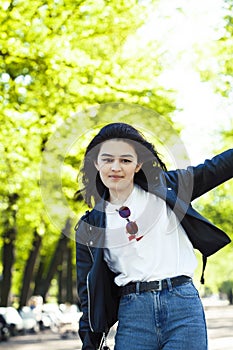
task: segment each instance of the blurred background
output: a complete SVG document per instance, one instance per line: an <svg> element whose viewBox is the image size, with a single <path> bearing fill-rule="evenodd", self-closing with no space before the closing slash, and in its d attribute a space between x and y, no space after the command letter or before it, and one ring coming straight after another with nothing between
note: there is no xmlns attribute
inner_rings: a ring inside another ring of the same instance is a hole
<svg viewBox="0 0 233 350"><path fill-rule="evenodd" d="M81 185L79 174L82 157L86 146L93 135L104 123L120 120L134 124L147 133L164 155L164 161L172 167L178 165L167 158L164 143L175 135L185 150L184 161L195 165L232 146L233 128L233 64L232 60L233 42L233 0L172 0L121 0L76 1L72 0L36 0L32 2L19 0L2 0L0 6L0 152L1 156L0 169L1 178L0 185L0 314L9 321L11 334L17 331L17 327L29 328L35 331L44 327L56 327L56 316L61 325L65 313L75 312L80 317L78 296L76 290L74 225L86 208L81 197L74 201L74 194ZM233 275L233 250L231 244L208 259L205 286L200 286L201 260L195 276L195 280L203 298L212 297L223 299L232 305ZM233 206L233 184L232 179L194 202L194 206L211 221L229 234L233 238L232 220ZM36 322L26 326L25 320L31 313ZM14 325L12 319L16 320L15 311L19 315L21 326ZM77 325L71 325L68 331L76 331Z"/></svg>

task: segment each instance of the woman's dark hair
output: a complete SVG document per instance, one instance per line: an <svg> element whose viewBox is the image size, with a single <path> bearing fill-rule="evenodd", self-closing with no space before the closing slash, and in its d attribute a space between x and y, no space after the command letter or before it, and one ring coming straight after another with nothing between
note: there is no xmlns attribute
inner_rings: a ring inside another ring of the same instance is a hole
<svg viewBox="0 0 233 350"><path fill-rule="evenodd" d="M93 207L93 204L103 197L107 200L109 193L107 188L103 183L96 168L94 163L97 159L102 143L111 139L119 139L131 145L137 154L138 158L138 162L143 164L139 172L135 173L134 182L146 190L148 190L148 184L155 179L159 171L163 170L166 171L166 167L159 157L153 145L147 141L139 131L130 125L125 123L111 123L104 126L88 145L85 153L83 167L81 170L82 174L82 181L85 188L76 192L76 197L78 197L81 192L84 192L84 199L89 207Z"/></svg>

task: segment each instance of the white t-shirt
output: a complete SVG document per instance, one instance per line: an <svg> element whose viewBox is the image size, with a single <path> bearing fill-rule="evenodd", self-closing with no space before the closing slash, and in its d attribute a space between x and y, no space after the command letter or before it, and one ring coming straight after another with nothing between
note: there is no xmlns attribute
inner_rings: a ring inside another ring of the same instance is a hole
<svg viewBox="0 0 233 350"><path fill-rule="evenodd" d="M129 207L131 214L129 219L136 222L138 226L138 232L135 239L129 240L130 236L126 231L127 219L121 218L116 209L119 209L120 205L114 205L110 203L106 206L106 233L104 253L104 258L111 270L116 273L115 283L119 286L123 286L130 282L141 281L149 281L165 279L181 275L186 275L192 277L197 264L197 262L193 247L188 237L173 211L167 205L165 201L155 195L145 191L135 184L133 191L123 205ZM142 238L138 240L136 238Z"/></svg>

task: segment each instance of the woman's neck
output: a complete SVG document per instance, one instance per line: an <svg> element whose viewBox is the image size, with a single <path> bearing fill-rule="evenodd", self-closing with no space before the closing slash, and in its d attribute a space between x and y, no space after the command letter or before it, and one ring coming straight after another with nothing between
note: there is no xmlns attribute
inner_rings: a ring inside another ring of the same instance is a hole
<svg viewBox="0 0 233 350"><path fill-rule="evenodd" d="M121 205L125 202L132 192L133 190L133 186L128 189L128 190L121 193L122 192L116 191L118 192L112 191L110 191L109 203L110 202L112 204L117 204Z"/></svg>

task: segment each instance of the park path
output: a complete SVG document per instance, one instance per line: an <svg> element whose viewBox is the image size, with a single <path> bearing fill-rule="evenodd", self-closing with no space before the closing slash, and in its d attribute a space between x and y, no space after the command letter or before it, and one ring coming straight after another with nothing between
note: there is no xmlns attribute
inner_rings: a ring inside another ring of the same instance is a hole
<svg viewBox="0 0 233 350"><path fill-rule="evenodd" d="M233 350L233 307L223 302L218 303L208 302L204 301L204 305L206 314L209 340L209 350ZM58 334L45 331L35 335L29 335L13 337L7 342L0 342L0 349L11 350L81 350L81 341L74 336L71 336L67 339L61 339ZM113 338L109 340L109 346L113 342Z"/></svg>
<svg viewBox="0 0 233 350"><path fill-rule="evenodd" d="M205 310L207 319L208 332L209 342L209 350L233 350L233 305L219 305L217 306L205 306Z"/></svg>

